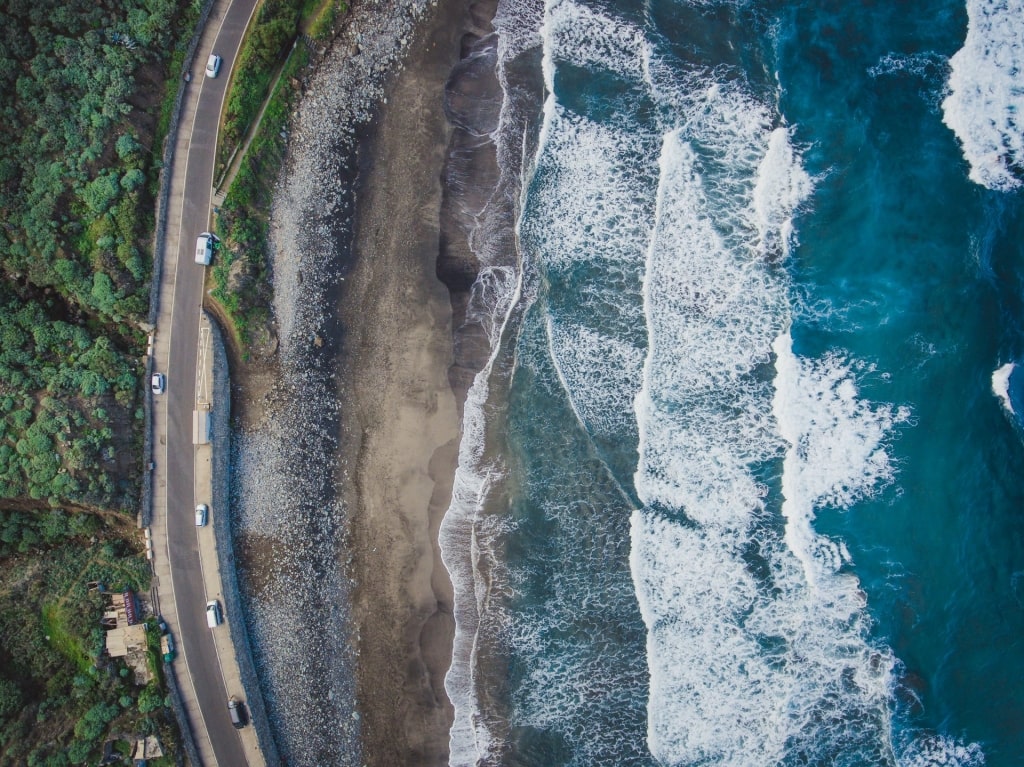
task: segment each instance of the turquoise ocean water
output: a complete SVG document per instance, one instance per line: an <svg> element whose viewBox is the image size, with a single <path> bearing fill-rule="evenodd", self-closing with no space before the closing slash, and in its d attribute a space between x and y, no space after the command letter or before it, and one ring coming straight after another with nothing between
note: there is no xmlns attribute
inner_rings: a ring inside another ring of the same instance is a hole
<svg viewBox="0 0 1024 767"><path fill-rule="evenodd" d="M1024 765L1024 370L1024 137L1024 5L1020 2L690 2L655 0L644 3L515 0L498 4L503 84L542 79L546 100L529 116L510 94L501 130L526 142L520 153L499 150L504 170L524 179L518 205L519 265L485 268L475 307L491 329L493 356L470 392L455 497L442 529L443 554L456 585L457 648L446 686L456 706L452 765Z"/></svg>

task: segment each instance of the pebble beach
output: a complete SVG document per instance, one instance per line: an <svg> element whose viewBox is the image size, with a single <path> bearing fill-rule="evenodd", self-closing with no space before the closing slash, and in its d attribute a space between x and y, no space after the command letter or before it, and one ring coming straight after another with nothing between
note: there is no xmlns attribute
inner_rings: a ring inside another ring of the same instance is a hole
<svg viewBox="0 0 1024 767"><path fill-rule="evenodd" d="M467 8L450 0L357 3L333 44L319 55L291 121L286 164L278 183L271 223L276 353L250 381L244 371L232 381L241 410L235 413L232 464L234 539L250 637L275 740L287 764L350 765L446 764L451 710L442 684L452 648L451 587L437 552L437 528L448 503L459 437L457 403L447 377L452 363L451 307L448 292L436 276L442 160L449 131L441 104L446 76L459 55L459 23Z"/></svg>

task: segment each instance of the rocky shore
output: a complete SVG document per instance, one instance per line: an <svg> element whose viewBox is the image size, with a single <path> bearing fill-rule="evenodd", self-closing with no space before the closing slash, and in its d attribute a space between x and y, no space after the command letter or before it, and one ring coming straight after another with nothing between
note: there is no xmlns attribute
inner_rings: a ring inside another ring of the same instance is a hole
<svg viewBox="0 0 1024 767"><path fill-rule="evenodd" d="M272 728L282 756L292 765L446 765L452 709L443 688L453 633L451 586L437 550L437 529L449 501L459 439L458 401L448 377L453 368L451 296L436 274L441 244L442 170L451 130L443 110L444 84L459 58L462 34L476 23L465 0L395 0L356 4L339 38L320 58L292 120L287 163L276 194L272 220L276 354L241 368L235 376L232 497L235 544L250 636ZM458 265L462 279L472 281L472 262Z"/></svg>

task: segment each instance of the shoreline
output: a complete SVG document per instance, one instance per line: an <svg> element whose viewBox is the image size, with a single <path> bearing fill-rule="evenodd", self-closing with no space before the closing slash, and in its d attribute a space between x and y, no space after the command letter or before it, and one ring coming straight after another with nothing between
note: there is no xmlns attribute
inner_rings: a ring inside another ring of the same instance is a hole
<svg viewBox="0 0 1024 767"><path fill-rule="evenodd" d="M442 225L442 212L448 193L444 176L453 129L446 113L445 87L461 58L463 37L473 29L472 6L462 0L441 0L431 17L415 32L409 56L389 83L386 98L360 144L354 244L357 264L347 281L341 312L344 326L351 335L350 367L342 385L356 404L349 408L341 442L356 480L347 487L346 504L351 511L355 578L354 615L360 633L359 692L368 765L448 765L450 728L455 714L444 687L454 639L453 587L440 555L439 528L450 503L459 450L461 410L466 393L453 386L452 372L456 367L454 330L459 332L458 294L442 281L441 255L453 233Z"/></svg>
<svg viewBox="0 0 1024 767"><path fill-rule="evenodd" d="M452 0L398 0L360 5L311 75L293 118L286 159L271 214L276 349L239 372L236 392L233 498L236 550L253 649L278 749L290 763L393 765L447 765L453 709L444 687L454 636L452 584L440 558L439 527L449 505L458 457L463 388L457 385L468 357L454 352L475 263L470 256L447 270L440 253L464 234L442 226L451 136L446 89L469 33L478 37L491 5Z"/></svg>

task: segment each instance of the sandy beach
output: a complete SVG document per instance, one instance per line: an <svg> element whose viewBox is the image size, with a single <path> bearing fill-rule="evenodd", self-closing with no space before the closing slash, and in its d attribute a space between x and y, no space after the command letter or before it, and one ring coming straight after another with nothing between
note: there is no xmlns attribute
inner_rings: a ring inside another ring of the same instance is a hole
<svg viewBox="0 0 1024 767"><path fill-rule="evenodd" d="M360 149L360 181L357 194L355 238L356 267L347 279L342 315L348 338L346 388L351 394L342 451L358 451L354 481L345 488L352 519L357 588L354 595L355 619L360 631L359 689L366 756L375 765L446 765L452 708L444 689L454 631L452 586L439 556L438 527L450 501L459 440L458 397L465 393L453 390L448 376L453 365L452 304L448 289L437 277L441 247L442 172L452 128L444 115L444 83L459 59L461 38L471 22L465 2L442 2L414 40L406 64L388 89L387 99Z"/></svg>
<svg viewBox="0 0 1024 767"><path fill-rule="evenodd" d="M447 765L452 707L443 688L454 634L452 587L437 545L439 524L449 504L458 451L461 398L471 374L472 355L454 353L453 308L459 325L476 267L460 227L446 223L446 171L453 130L445 111L445 87L468 41L486 36L494 5L454 0L402 0L356 6L342 35L321 58L293 120L288 159L275 200L270 229L274 266L276 353L241 368L236 377L235 540L254 651L275 737L289 764Z"/></svg>
<svg viewBox="0 0 1024 767"><path fill-rule="evenodd" d="M341 311L347 337L343 402L347 402L342 451L356 456L354 481L344 487L351 517L355 572L354 615L359 631L359 688L367 759L378 765L446 765L447 729L453 717L444 690L444 674L449 666L453 633L452 588L436 549L437 528L450 500L459 436L456 400L446 374L452 364L452 312L448 294L436 277L441 193L440 174L447 128L441 108L442 85L458 47L457 30L458 9L441 8L427 30L421 30L407 65L388 90L388 100L360 151L355 236L355 266L348 278Z"/></svg>

